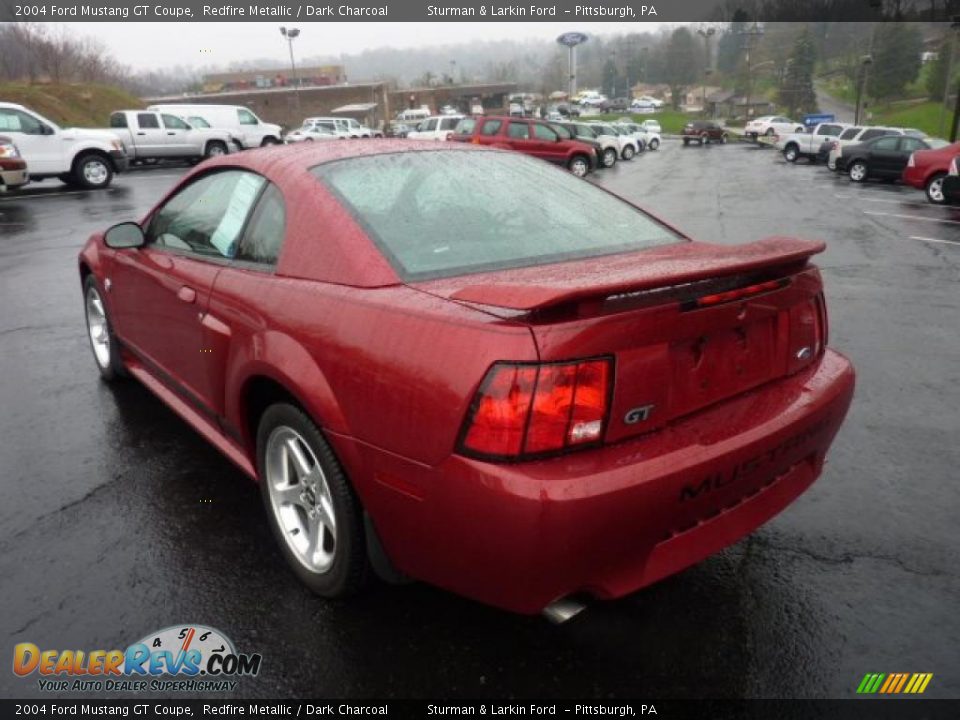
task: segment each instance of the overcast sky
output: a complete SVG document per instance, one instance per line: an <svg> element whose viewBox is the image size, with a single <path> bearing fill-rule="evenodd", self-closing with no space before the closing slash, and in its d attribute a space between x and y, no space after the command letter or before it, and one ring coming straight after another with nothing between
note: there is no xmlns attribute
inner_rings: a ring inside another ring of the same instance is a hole
<svg viewBox="0 0 960 720"><path fill-rule="evenodd" d="M280 22L213 23L209 22L154 23L116 22L112 23L77 23L70 26L71 31L101 39L119 62L137 69L162 68L177 65L199 66L228 64L235 61L270 57L284 62L288 57L287 45L279 31ZM630 22L608 23L439 23L318 22L296 24L302 34L295 42L295 52L298 57L360 52L365 49L387 46L398 47L449 45L474 40L523 39L530 38L551 39L566 31L576 30L592 34L624 33L630 31L654 31L661 23Z"/></svg>

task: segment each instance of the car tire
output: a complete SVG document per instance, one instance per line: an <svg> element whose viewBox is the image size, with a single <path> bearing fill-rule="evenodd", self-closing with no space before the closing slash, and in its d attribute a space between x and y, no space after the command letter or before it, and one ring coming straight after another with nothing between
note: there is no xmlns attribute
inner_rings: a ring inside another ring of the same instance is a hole
<svg viewBox="0 0 960 720"><path fill-rule="evenodd" d="M608 168L614 167L618 159L618 154L616 148L608 147L603 151L602 160L603 167Z"/></svg>
<svg viewBox="0 0 960 720"><path fill-rule="evenodd" d="M848 166L848 176L853 182L862 183L866 182L868 175L868 168L866 162L859 160L855 160Z"/></svg>
<svg viewBox="0 0 960 720"><path fill-rule="evenodd" d="M786 161L791 163L795 163L799 158L799 151L797 145L793 144L789 144L784 148L783 152L783 156Z"/></svg>
<svg viewBox="0 0 960 720"><path fill-rule="evenodd" d="M90 344L99 373L105 381L113 381L128 375L122 360L120 346L115 336L106 306L103 300L103 295L94 275L91 273L86 275L83 282L84 304L84 311Z"/></svg>
<svg viewBox="0 0 960 720"><path fill-rule="evenodd" d="M683 145L685 146L689 146L689 142L690 142L689 138L685 138L687 137L683 138Z"/></svg>
<svg viewBox="0 0 960 720"><path fill-rule="evenodd" d="M946 204L946 198L943 192L943 182L946 177L946 173L937 173L928 180L925 186L925 192L927 199L931 204L940 205Z"/></svg>
<svg viewBox="0 0 960 720"><path fill-rule="evenodd" d="M707 133L702 133L700 136L700 144L703 145L709 144L710 141L709 136Z"/></svg>
<svg viewBox="0 0 960 720"><path fill-rule="evenodd" d="M630 161L635 155L635 151L632 145L627 145L623 150L621 154L622 159Z"/></svg>
<svg viewBox="0 0 960 720"><path fill-rule="evenodd" d="M72 174L73 184L86 189L103 189L108 187L112 181L114 175L110 160L98 153L86 153L77 158L74 162Z"/></svg>
<svg viewBox="0 0 960 720"><path fill-rule="evenodd" d="M766 137L771 137L775 135L776 131L771 127L772 128L768 128L766 132L764 133Z"/></svg>
<svg viewBox="0 0 960 720"><path fill-rule="evenodd" d="M659 142L656 138L652 138L649 144L649 148L651 151L655 151L659 148Z"/></svg>
<svg viewBox="0 0 960 720"><path fill-rule="evenodd" d="M583 155L574 155L568 163L568 170L577 177L584 177L589 173L590 167L589 159Z"/></svg>
<svg viewBox="0 0 960 720"><path fill-rule="evenodd" d="M728 141L728 134L726 133L722 133L720 139L720 143L725 145Z"/></svg>
<svg viewBox="0 0 960 720"><path fill-rule="evenodd" d="M214 140L207 143L204 154L205 158L217 157L228 154L228 149L226 144L221 141Z"/></svg>
<svg viewBox="0 0 960 720"><path fill-rule="evenodd" d="M278 139L271 136L266 136L268 137L264 137L261 143L261 147L263 147L280 144L280 142Z"/></svg>
<svg viewBox="0 0 960 720"><path fill-rule="evenodd" d="M288 403L279 403L269 406L261 417L257 428L257 467L261 493L269 524L283 556L299 579L313 592L326 598L342 598L356 593L364 585L368 572L364 524L360 502L332 450L317 426L300 408Z"/></svg>

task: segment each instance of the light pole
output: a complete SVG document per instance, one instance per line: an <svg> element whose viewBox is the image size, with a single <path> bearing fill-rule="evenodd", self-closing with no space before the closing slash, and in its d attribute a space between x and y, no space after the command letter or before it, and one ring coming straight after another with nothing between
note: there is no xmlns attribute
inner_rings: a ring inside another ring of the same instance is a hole
<svg viewBox="0 0 960 720"><path fill-rule="evenodd" d="M301 107L300 100L300 82L298 77L294 58L293 47L293 40L299 36L300 32L299 28L294 28L280 27L281 34L288 42L291 66L293 76L297 111L299 112Z"/></svg>
<svg viewBox="0 0 960 720"><path fill-rule="evenodd" d="M696 32L704 38L706 66L704 73L704 81L702 91L702 111L705 117L707 113L706 90L706 84L708 76L712 73L712 60L710 44L711 37L716 33L716 29L712 26L705 29L700 27Z"/></svg>
<svg viewBox="0 0 960 720"><path fill-rule="evenodd" d="M763 30L755 20L750 30L739 31L745 36L744 43L746 68L747 70L747 82L745 104L745 108L746 118L749 119L753 112L752 103L752 79L751 54L753 38L763 35Z"/></svg>
<svg viewBox="0 0 960 720"><path fill-rule="evenodd" d="M869 68L873 61L872 55L867 54L861 57L861 65L860 80L858 84L857 89L854 125L860 125L861 109L865 110L865 94Z"/></svg>

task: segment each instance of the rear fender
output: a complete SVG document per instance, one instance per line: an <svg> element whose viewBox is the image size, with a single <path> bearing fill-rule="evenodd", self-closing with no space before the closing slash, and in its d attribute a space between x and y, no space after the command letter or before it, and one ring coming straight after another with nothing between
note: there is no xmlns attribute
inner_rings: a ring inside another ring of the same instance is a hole
<svg viewBox="0 0 960 720"><path fill-rule="evenodd" d="M315 422L324 430L339 435L349 435L349 429L339 403L329 383L311 354L297 341L288 335L274 331L267 331L250 337L243 346L231 348L231 362L226 383L225 414L228 422L241 433L245 448L249 449L251 458L255 459L256 439L247 420L249 410L247 396L251 382L258 377L267 378L281 386L294 397Z"/></svg>

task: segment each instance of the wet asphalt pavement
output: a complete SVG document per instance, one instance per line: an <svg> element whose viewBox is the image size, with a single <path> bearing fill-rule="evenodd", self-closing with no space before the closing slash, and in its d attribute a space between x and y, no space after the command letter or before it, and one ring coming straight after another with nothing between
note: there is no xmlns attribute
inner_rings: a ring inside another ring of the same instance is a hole
<svg viewBox="0 0 960 720"><path fill-rule="evenodd" d="M153 631L180 623L201 623L221 629L241 651L263 654L262 672L223 697L527 697L850 697L866 672L933 672L927 697L960 697L960 572L957 559L960 462L960 211L928 206L920 192L880 182L858 187L820 167L785 164L773 150L737 145L684 148L672 143L604 173L595 181L650 208L698 239L735 243L780 234L825 239L829 250L819 258L827 288L832 346L851 356L858 370L858 392L820 480L789 509L750 537L698 566L620 601L598 603L565 627L500 612L423 585L373 587L348 603L330 603L311 596L285 567L270 535L255 486L135 381L112 386L99 382L84 331L75 255L90 232L143 214L184 170L164 167L124 175L104 193L69 192L49 180L23 196L0 196L0 588L0 662L8 668L14 643L30 641L44 648L120 649ZM0 697L40 697L36 679L19 680L8 669L0 671Z"/></svg>

